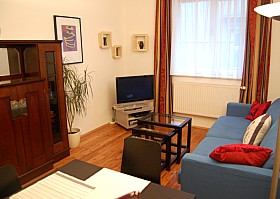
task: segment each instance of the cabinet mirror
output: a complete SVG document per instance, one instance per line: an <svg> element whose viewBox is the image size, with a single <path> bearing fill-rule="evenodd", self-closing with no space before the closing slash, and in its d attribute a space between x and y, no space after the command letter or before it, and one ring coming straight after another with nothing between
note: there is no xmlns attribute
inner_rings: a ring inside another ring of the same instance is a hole
<svg viewBox="0 0 280 199"><path fill-rule="evenodd" d="M17 49L15 48L0 48L0 76L6 76L19 74L21 73L20 62L20 55Z"/></svg>
<svg viewBox="0 0 280 199"><path fill-rule="evenodd" d="M23 49L23 58L25 71L26 75L28 74L30 76L39 76L39 67L38 52L36 46L31 45Z"/></svg>

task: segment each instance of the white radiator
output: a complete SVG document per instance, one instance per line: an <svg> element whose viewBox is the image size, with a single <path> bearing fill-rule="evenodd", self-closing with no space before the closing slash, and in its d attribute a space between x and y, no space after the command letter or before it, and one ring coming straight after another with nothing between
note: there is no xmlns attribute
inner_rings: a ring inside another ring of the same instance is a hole
<svg viewBox="0 0 280 199"><path fill-rule="evenodd" d="M217 118L222 115L225 115L226 111L226 104L229 102L238 102L239 98L240 86L222 85L214 84L198 83L194 83L178 81L173 81L173 112L195 115Z"/></svg>

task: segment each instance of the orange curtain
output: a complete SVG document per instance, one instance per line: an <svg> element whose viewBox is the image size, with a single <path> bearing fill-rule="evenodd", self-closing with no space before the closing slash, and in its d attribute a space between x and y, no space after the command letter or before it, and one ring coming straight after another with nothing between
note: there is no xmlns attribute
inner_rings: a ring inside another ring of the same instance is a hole
<svg viewBox="0 0 280 199"><path fill-rule="evenodd" d="M166 114L172 114L172 89L170 71L171 46L171 5L172 0L157 0L156 3L155 41L154 46L154 66L155 88L155 112Z"/></svg>
<svg viewBox="0 0 280 199"><path fill-rule="evenodd" d="M271 40L271 28L272 24L271 19L261 16L254 12L254 8L260 5L272 3L272 0L248 0L248 10L247 33L243 71L241 86L246 88L245 90L241 90L240 95L240 102L245 103L252 103L255 101L262 103L267 101L268 87L269 78L270 62Z"/></svg>

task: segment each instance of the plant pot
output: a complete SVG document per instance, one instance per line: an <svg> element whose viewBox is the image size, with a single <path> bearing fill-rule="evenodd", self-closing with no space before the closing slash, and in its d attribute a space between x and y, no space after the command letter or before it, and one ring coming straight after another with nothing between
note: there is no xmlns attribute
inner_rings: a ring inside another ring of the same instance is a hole
<svg viewBox="0 0 280 199"><path fill-rule="evenodd" d="M78 128L72 128L71 131L71 133L68 133L69 146L70 148L74 148L78 146L79 146L80 142L80 129Z"/></svg>

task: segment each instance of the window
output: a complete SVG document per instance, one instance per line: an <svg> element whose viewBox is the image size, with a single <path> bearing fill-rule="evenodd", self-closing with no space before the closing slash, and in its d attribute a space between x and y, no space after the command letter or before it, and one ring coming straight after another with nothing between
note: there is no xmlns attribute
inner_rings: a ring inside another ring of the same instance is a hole
<svg viewBox="0 0 280 199"><path fill-rule="evenodd" d="M225 78L240 79L242 75L242 71L244 59L244 50L246 33L247 9L247 0L174 0L173 13L172 47L171 68L171 75L178 75L195 76L208 77Z"/></svg>

